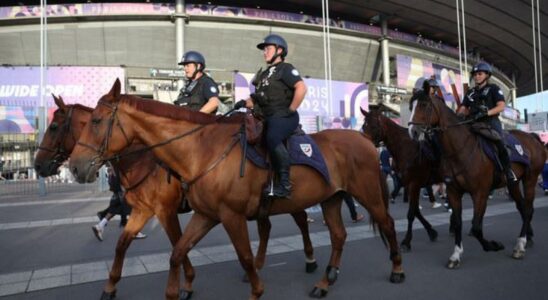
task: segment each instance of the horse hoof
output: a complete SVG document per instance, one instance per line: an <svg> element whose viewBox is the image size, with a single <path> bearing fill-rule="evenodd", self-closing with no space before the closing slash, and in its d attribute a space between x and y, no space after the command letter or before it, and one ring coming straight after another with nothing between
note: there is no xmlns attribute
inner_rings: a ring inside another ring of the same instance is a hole
<svg viewBox="0 0 548 300"><path fill-rule="evenodd" d="M431 242L433 242L437 241L438 235L437 231L433 229L430 230L432 231L428 231L429 238Z"/></svg>
<svg viewBox="0 0 548 300"><path fill-rule="evenodd" d="M449 262L447 264L447 268L450 269L458 269L460 266L460 260L449 260Z"/></svg>
<svg viewBox="0 0 548 300"><path fill-rule="evenodd" d="M402 251L403 252L409 252L411 251L411 247L410 243L408 243L402 242L400 248Z"/></svg>
<svg viewBox="0 0 548 300"><path fill-rule="evenodd" d="M514 250L512 254L512 257L515 259L519 259L517 260L523 259L525 255L525 251L518 250Z"/></svg>
<svg viewBox="0 0 548 300"><path fill-rule="evenodd" d="M307 262L306 265L306 273L313 273L318 267L318 265L316 261L312 262Z"/></svg>
<svg viewBox="0 0 548 300"><path fill-rule="evenodd" d="M335 267L328 266L326 271L326 275L329 285L333 285L336 281L338 277L339 272L339 268Z"/></svg>
<svg viewBox="0 0 548 300"><path fill-rule="evenodd" d="M104 291L103 290L100 300L110 300L115 299L116 295L116 290L113 291L109 293Z"/></svg>
<svg viewBox="0 0 548 300"><path fill-rule="evenodd" d="M249 278L247 274L244 274L242 277L242 282L247 283L249 283Z"/></svg>
<svg viewBox="0 0 548 300"><path fill-rule="evenodd" d="M316 298L318 299L323 298L328 294L328 290L327 289L317 288L319 287L314 287L312 291L309 294L310 297L312 298Z"/></svg>
<svg viewBox="0 0 548 300"><path fill-rule="evenodd" d="M495 241L490 241L490 245L491 251L499 251L504 249L505 248L503 244L499 242Z"/></svg>
<svg viewBox="0 0 548 300"><path fill-rule="evenodd" d="M404 282L405 278L405 274L403 272L401 273L392 272L390 276L390 282L393 283L400 283Z"/></svg>
<svg viewBox="0 0 548 300"><path fill-rule="evenodd" d="M180 292L180 298L178 299L183 300L187 300L191 299L192 295L193 295L193 291L187 291L183 289L181 289Z"/></svg>

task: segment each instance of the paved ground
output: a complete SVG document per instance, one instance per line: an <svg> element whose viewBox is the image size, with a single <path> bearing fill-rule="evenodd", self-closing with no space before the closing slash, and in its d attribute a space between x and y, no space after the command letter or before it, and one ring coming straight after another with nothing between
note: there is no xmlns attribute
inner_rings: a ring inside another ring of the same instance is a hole
<svg viewBox="0 0 548 300"><path fill-rule="evenodd" d="M417 223L412 252L404 254L404 265L407 276L406 282L400 285L389 284L388 279L390 268L387 251L378 237L373 234L367 222L351 224L346 207L342 208L348 234L339 280L330 290L329 299L475 299L544 299L548 291L544 271L548 266L548 241L548 197L544 197L539 190L534 220L535 244L521 261L512 260L510 256L520 225L520 219L512 203L500 192L490 202L484 226L486 237L501 241L507 248L499 253L485 253L473 238L464 236L465 251L462 268L453 272L443 267L453 248L452 238L448 233L448 214L443 208L431 209L427 201L422 200L423 212L440 233L439 242L430 243L422 228ZM108 204L108 194L93 194L76 190L65 193L49 195L45 198L31 197L0 197L0 295L8 299L98 299L112 259L117 238L121 231L115 219L106 229L105 242L97 242L90 229L96 220L95 212ZM289 216L272 217L273 229L266 268L260 273L266 288L264 299L308 299L307 294L325 268L330 251L327 228L322 225L320 212L310 214L316 221L310 224L315 251L320 267L315 274L306 274L298 230ZM191 260L196 266L195 299L246 299L249 292L249 286L241 281L242 272L225 232L218 226L192 251ZM118 299L162 299L166 281L170 245L157 220L152 220L143 231L149 235L147 239L134 241L128 252L124 276L119 285ZM408 207L400 202L391 206L391 214L395 218L400 241L406 226L405 214ZM470 200L465 198L465 231L468 231L471 217ZM258 240L254 222L249 222L252 240ZM182 224L188 223L189 215L181 215ZM365 213L361 207L358 212Z"/></svg>

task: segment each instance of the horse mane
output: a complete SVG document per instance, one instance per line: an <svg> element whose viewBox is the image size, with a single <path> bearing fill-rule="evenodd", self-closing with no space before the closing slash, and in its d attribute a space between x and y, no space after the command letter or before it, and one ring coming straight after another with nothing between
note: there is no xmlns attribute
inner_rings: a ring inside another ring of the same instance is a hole
<svg viewBox="0 0 548 300"><path fill-rule="evenodd" d="M218 116L190 110L184 107L181 107L165 103L155 100L146 99L131 95L121 95L120 102L122 102L137 110L157 116L163 117L175 120L181 120L199 124L212 124L217 122L228 123L243 123L243 114L238 114L225 118L221 118Z"/></svg>
<svg viewBox="0 0 548 300"><path fill-rule="evenodd" d="M68 105L66 106L71 106L76 109L80 109L90 113L95 109L90 107L88 107L77 103L75 104Z"/></svg>

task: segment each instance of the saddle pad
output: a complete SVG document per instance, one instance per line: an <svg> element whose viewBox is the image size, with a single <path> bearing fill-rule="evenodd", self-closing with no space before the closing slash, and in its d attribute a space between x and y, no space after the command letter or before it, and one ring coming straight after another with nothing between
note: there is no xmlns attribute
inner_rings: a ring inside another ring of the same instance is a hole
<svg viewBox="0 0 548 300"><path fill-rule="evenodd" d="M309 135L303 134L299 134L297 135L293 135L288 139L287 144L291 165L306 165L316 170L323 176L327 183L330 183L330 178L326 163L321 153L320 149L313 139ZM246 156L252 163L261 168L265 169L269 168L269 164L267 163L265 155L261 154L254 146L248 144L247 154Z"/></svg>
<svg viewBox="0 0 548 300"><path fill-rule="evenodd" d="M510 149L510 161L516 163L520 163L526 166L529 166L530 162L528 155L524 151L522 146L517 138L505 131L503 135L507 149ZM480 138L480 143L483 150L489 158L494 162L496 161L495 157L497 150L494 144L483 138Z"/></svg>

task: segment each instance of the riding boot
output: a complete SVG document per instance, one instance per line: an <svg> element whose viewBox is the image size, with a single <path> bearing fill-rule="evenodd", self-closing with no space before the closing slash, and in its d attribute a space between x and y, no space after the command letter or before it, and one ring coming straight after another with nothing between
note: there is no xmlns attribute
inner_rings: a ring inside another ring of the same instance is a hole
<svg viewBox="0 0 548 300"><path fill-rule="evenodd" d="M497 144L500 162L501 162L508 185L512 185L516 183L518 181L516 177L511 168L510 160L509 157L508 152L503 142L500 142L500 144Z"/></svg>
<svg viewBox="0 0 548 300"><path fill-rule="evenodd" d="M278 197L282 197L289 198L291 186L290 179L290 161L289 154L286 148L283 144L279 144L272 153L275 158L276 163L275 168L276 173L278 177L278 181L275 185L273 190L274 196Z"/></svg>

